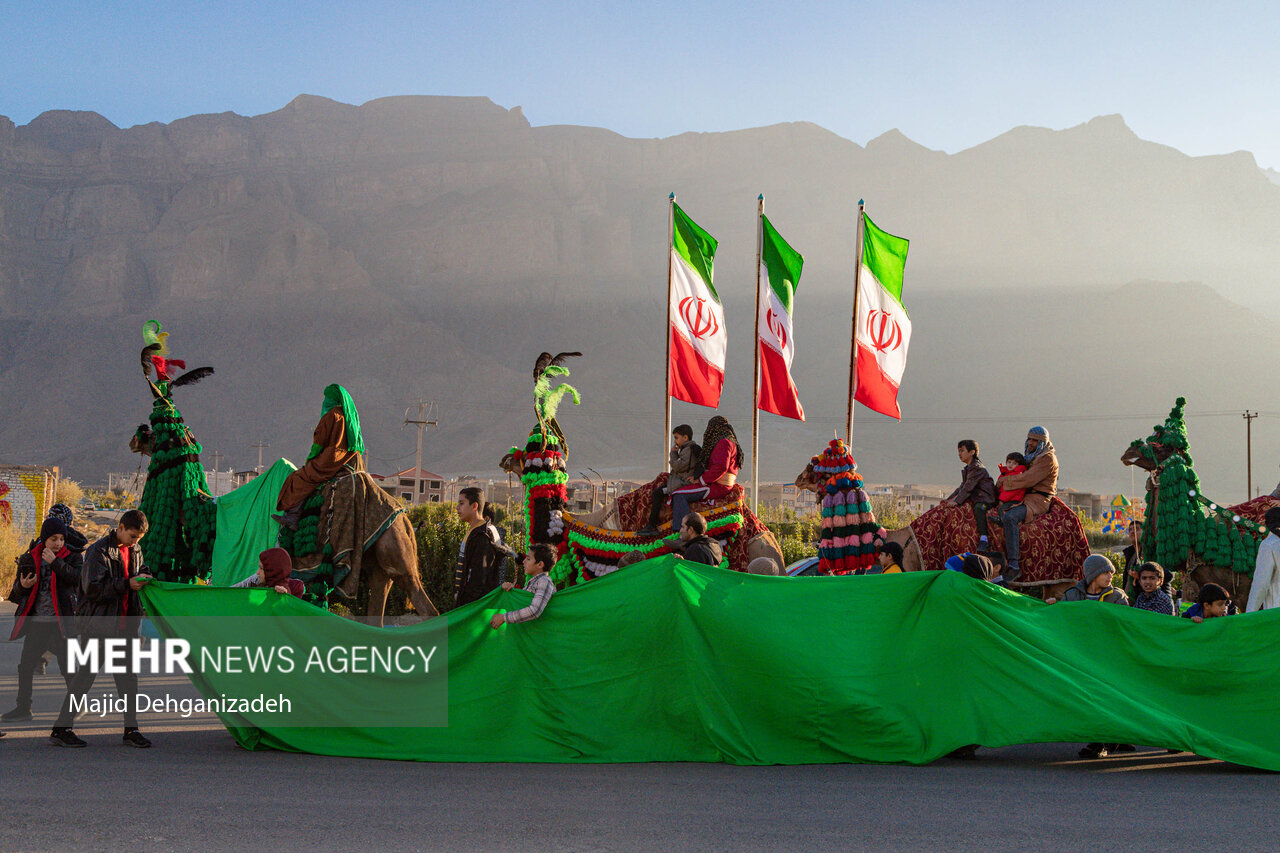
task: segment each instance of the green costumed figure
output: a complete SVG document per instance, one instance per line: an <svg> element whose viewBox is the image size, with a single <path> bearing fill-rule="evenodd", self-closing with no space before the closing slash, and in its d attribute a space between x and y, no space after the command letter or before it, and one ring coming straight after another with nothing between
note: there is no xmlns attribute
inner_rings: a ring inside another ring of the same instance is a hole
<svg viewBox="0 0 1280 853"><path fill-rule="evenodd" d="M208 575L214 540L216 510L200 460L201 447L184 421L172 398L173 389L195 383L213 373L212 367L196 368L172 379L170 373L173 368L186 369L185 361L168 358L168 333L162 332L160 322L152 320L143 325L142 370L155 399L148 424L140 425L131 444L133 450L150 456L140 508L149 521L148 534L141 544L147 563L156 578L164 581L189 582Z"/></svg>

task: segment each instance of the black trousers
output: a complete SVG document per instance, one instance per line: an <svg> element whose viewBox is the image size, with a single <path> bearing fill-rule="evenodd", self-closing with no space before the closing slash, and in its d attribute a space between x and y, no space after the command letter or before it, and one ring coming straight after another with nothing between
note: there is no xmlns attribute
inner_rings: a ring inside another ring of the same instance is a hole
<svg viewBox="0 0 1280 853"><path fill-rule="evenodd" d="M76 671L70 678L67 695L63 703L54 728L72 728L77 715L72 713L71 702L73 696L87 695L92 688L98 673L91 669L87 668ZM113 674L117 696L125 699L124 728L137 728L136 697L138 690L138 677L136 673L129 672Z"/></svg>
<svg viewBox="0 0 1280 853"><path fill-rule="evenodd" d="M656 487L652 490L651 497L651 503L648 521L648 527L656 529L659 525L659 518L666 501L666 495L664 487Z"/></svg>
<svg viewBox="0 0 1280 853"><path fill-rule="evenodd" d="M987 513L992 508L991 504L979 502L975 502L971 504L978 533L980 537L989 537L989 530Z"/></svg>
<svg viewBox="0 0 1280 853"><path fill-rule="evenodd" d="M61 672L69 688L71 680L67 674L66 641L57 622L44 622L28 621L25 626L24 641L18 667L18 676L17 707L29 710L32 702L34 673L46 652L52 652L56 658Z"/></svg>

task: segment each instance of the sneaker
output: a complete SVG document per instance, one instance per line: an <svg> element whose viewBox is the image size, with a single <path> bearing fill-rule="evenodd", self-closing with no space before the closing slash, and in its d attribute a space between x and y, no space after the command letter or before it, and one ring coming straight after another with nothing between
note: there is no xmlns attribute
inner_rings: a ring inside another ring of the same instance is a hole
<svg viewBox="0 0 1280 853"><path fill-rule="evenodd" d="M84 748L88 743L74 734L72 730L64 728L65 729L54 729L51 733L50 738L50 742L56 746L74 748Z"/></svg>
<svg viewBox="0 0 1280 853"><path fill-rule="evenodd" d="M656 527L646 526L636 531L637 536L649 537L658 536L659 531Z"/></svg>
<svg viewBox="0 0 1280 853"><path fill-rule="evenodd" d="M989 550L989 542L988 537L984 536L980 536L978 542L978 551L984 551Z"/></svg>
<svg viewBox="0 0 1280 853"><path fill-rule="evenodd" d="M137 728L125 730L123 737L123 744L137 748L143 749L152 747L151 741L142 735Z"/></svg>
<svg viewBox="0 0 1280 853"><path fill-rule="evenodd" d="M1008 583L1015 581L1022 573L1020 569L1017 565L1009 565L1004 573L1005 582Z"/></svg>
<svg viewBox="0 0 1280 853"><path fill-rule="evenodd" d="M25 708L20 705L0 716L0 720L8 722L17 721L29 721L33 719L29 706Z"/></svg>

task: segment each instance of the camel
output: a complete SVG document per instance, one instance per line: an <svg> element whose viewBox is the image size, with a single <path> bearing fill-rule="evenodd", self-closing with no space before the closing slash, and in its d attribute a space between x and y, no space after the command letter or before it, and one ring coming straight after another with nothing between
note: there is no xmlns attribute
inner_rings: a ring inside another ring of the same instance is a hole
<svg viewBox="0 0 1280 853"><path fill-rule="evenodd" d="M393 583L403 591L417 613L424 619L436 617L440 613L425 592L418 569L418 554L415 534L407 515L401 512L388 528L363 555L362 576L368 582L369 600L364 622L377 627L384 627L386 601ZM152 457L153 433L143 425L130 440L130 450L146 457ZM320 553L299 557L295 564L295 572L304 574L317 568L320 562ZM207 566L211 555L214 538L210 536L207 549L192 556ZM154 523L148 533L148 542L159 532ZM343 595L353 599L355 591Z"/></svg>
<svg viewBox="0 0 1280 853"><path fill-rule="evenodd" d="M1190 453L1184 417L1185 398L1179 397L1164 424L1157 425L1149 437L1133 441L1120 457L1121 463L1148 471L1146 520L1141 545L1144 556L1157 561L1168 571L1182 571L1191 584L1181 590L1185 601L1206 583L1214 582L1224 587L1236 601L1247 601L1258 544L1263 536L1261 525L1266 510L1280 503L1280 499L1265 496L1227 507L1205 498Z"/></svg>
<svg viewBox="0 0 1280 853"><path fill-rule="evenodd" d="M543 353L534 372L535 424L522 448L512 448L500 461L501 470L519 476L526 491L524 514L529 543L546 543L556 548L560 558L550 572L552 579L567 586L615 571L622 556L637 549L649 557L677 552L679 543L669 521L661 525L657 536L647 536L625 529L621 519L613 519L620 505L643 501L646 515L652 483L620 498L613 508L579 516L565 511L567 442L556 418L557 406L566 395L577 405L580 394L566 382L551 388L551 379L569 374L559 362L570 353L554 357ZM774 536L747 506L739 488L733 495L707 505L693 505L707 517L709 535L726 542L730 567L741 572L756 558L767 557L781 570L784 558Z"/></svg>
<svg viewBox="0 0 1280 853"><path fill-rule="evenodd" d="M1024 577L1031 578L1030 582L1014 582L1010 586L1028 592L1033 591L1046 597L1056 597L1080 579L1083 561L1090 551L1078 517L1055 497L1050 518L1025 526L1022 533ZM885 541L895 542L903 548L903 571L940 570L947 556L975 549L976 529L969 536L959 535L973 526L969 508L938 506L922 515L906 527L885 531ZM810 461L794 480L795 487L821 494L826 477L814 471L814 462ZM1044 566L1034 564L1038 539L1049 534L1060 540ZM1003 537L998 524L992 524L993 545L1002 546ZM922 545L916 530L927 532L929 540Z"/></svg>
<svg viewBox="0 0 1280 853"><path fill-rule="evenodd" d="M884 541L897 543L903 550L903 572L921 571L924 566L924 558L910 526L892 530L885 529ZM794 484L797 488L811 491L821 496L826 477L814 471L814 462L811 460L795 479Z"/></svg>
<svg viewBox="0 0 1280 853"><path fill-rule="evenodd" d="M168 373L173 366L185 369L185 363L168 357L167 334L160 331L160 323L151 320L144 326L141 364L154 400L149 422L138 427L128 444L131 451L149 459L148 475L140 506L151 524L143 548L157 579L190 583L209 574L216 533L216 511L200 461L201 448L172 399L173 389L195 383L213 373L212 368L196 368L172 380ZM401 587L417 612L426 619L439 615L420 582L416 536L405 514L401 513L362 556L368 568L369 602L365 622L380 627L384 624L386 598L393 583ZM314 568L320 557L317 553L313 565L307 565L309 555L298 555L294 573ZM352 596L359 590L349 590L346 594Z"/></svg>
<svg viewBox="0 0 1280 853"><path fill-rule="evenodd" d="M362 573L368 580L369 599L365 622L376 627L384 627L385 607L389 592L393 584L402 590L415 610L423 620L437 617L440 613L425 592L420 576L416 536L407 514L401 512L391 525L363 555Z"/></svg>

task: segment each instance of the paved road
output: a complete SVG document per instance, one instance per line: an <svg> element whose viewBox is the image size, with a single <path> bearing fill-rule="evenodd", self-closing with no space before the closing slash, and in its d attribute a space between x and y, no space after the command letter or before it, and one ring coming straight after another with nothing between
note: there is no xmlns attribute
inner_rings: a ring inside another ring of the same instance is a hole
<svg viewBox="0 0 1280 853"><path fill-rule="evenodd" d="M781 767L663 764L621 765L481 765L386 762L240 750L212 718L172 719L147 728L156 748L142 752L121 747L118 722L77 727L91 744L84 750L58 750L44 740L62 689L52 666L49 676L37 677L36 722L13 726L0 745L0 779L4 780L6 819L0 823L0 850L96 849L111 850L230 849L529 850L1114 850L1274 850L1280 831L1275 804L1280 777L1190 755L1151 750L1095 762L1078 761L1073 743L988 750L975 762L943 761L927 767L854 765ZM0 644L0 701L7 711L13 696L18 645ZM179 693L182 683L151 677L143 686Z"/></svg>

